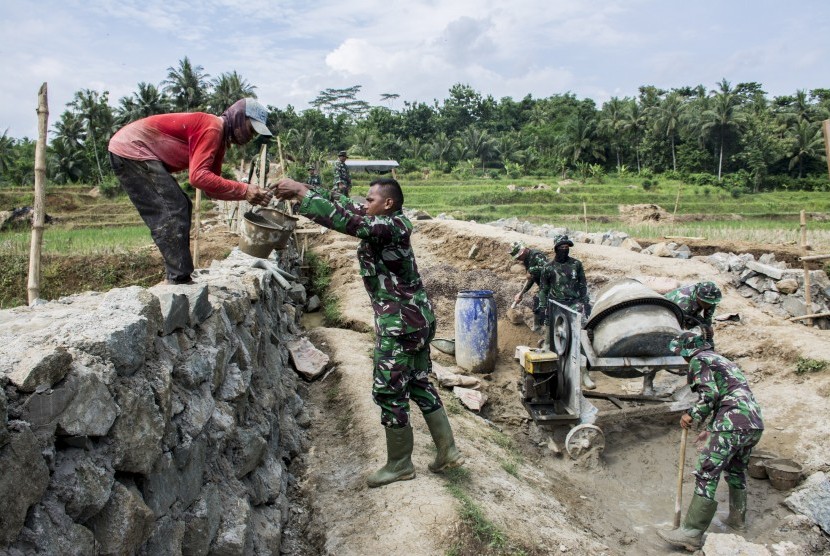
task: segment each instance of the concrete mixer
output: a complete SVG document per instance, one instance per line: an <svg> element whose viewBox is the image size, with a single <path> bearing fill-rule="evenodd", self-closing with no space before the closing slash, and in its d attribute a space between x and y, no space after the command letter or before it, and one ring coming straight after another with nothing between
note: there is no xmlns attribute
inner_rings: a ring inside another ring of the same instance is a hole
<svg viewBox="0 0 830 556"><path fill-rule="evenodd" d="M573 426L565 441L566 450L573 458L588 450L601 450L604 445L604 436L597 424L619 418L628 418L682 411L690 407L692 399L688 387L678 390L670 397L656 397L653 390L654 375L661 370L684 375L689 364L681 357L673 355L668 351L668 342L681 331L682 311L678 306L636 280L626 279L608 284L598 292L592 314L583 327L581 315L568 307L548 299L549 337L550 352L522 346L516 348L516 356L522 368L521 391L524 405L536 424L549 426L566 425ZM599 371L612 377L622 378L645 377L642 394L609 394L583 389L581 379L582 371ZM605 400L606 409L598 409L592 400Z"/></svg>

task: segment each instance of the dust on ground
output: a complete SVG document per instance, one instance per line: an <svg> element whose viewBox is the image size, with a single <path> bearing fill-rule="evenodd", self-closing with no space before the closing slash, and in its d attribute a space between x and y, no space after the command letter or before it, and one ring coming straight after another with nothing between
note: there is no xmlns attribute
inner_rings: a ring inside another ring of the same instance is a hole
<svg viewBox="0 0 830 556"><path fill-rule="evenodd" d="M308 385L308 401L315 416L310 430L313 449L297 462L298 492L304 505L297 508L288 527L289 537L314 539L295 552L287 545L288 554L441 554L671 554L654 531L672 525L680 434L676 416L601 423L606 445L598 466L588 467L550 450L561 446L566 430L545 431L531 423L519 397L519 366L512 357L515 345L534 345L539 336L522 323L516 325L503 318L498 321L499 358L494 372L480 376L489 401L480 415L464 410L447 390L442 391L458 443L466 458L463 491L507 539L499 546L476 545L476 533L462 523L460 498L452 495L453 480L430 473L425 466L435 452L421 415L414 410L416 479L370 490L364 485L365 476L386 461L378 410L371 401L371 309L357 272L354 239L330 231L311 240L315 250L334 270L330 291L339 299L341 311L352 330L309 327L312 340L331 355L336 368L322 380ZM608 282L625 277L671 277L684 284L712 278L725 293L718 312L741 314L740 322L716 323L719 351L743 367L763 408L767 429L758 447L801 462L808 471L830 471L830 443L825 442L830 428L823 416L830 412L830 372L796 375L798 357L830 360L830 333L785 321L763 312L742 297L705 261L656 258L612 247L578 244L571 253L583 262L592 293ZM550 250L547 240L474 223L455 221L419 221L413 239L419 268L436 310L439 337L454 337L453 321L456 292L465 289L492 289L501 316L524 281L524 269L507 256L510 242L520 240L532 247ZM768 482L750 479L747 541L766 544L792 542L786 554L817 554L829 550L828 538L781 506L787 493L773 489ZM636 392L642 379L613 379L594 372L599 391ZM695 452L690 443L685 462L683 512L692 493ZM717 495L721 507L709 531L730 532L722 523L728 509L726 487L723 481ZM654 386L665 392L675 389L684 378L659 374ZM434 361L453 366L453 357L433 351ZM529 322L530 294L520 308ZM475 244L479 249L474 259L467 257Z"/></svg>

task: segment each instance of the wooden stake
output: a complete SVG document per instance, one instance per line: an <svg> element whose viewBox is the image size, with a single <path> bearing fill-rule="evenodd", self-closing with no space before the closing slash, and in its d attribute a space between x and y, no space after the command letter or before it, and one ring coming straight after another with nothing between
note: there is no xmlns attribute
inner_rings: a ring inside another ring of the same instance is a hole
<svg viewBox="0 0 830 556"><path fill-rule="evenodd" d="M586 202L583 198L583 212L585 228L585 232L587 235L588 231L587 210L587 208Z"/></svg>
<svg viewBox="0 0 830 556"><path fill-rule="evenodd" d="M822 128L824 133L825 147L828 170L828 175L830 175L830 119L822 121Z"/></svg>
<svg viewBox="0 0 830 556"><path fill-rule="evenodd" d="M800 210L800 245L802 249L808 249L806 235L806 215L805 210Z"/></svg>
<svg viewBox="0 0 830 556"><path fill-rule="evenodd" d="M675 204L674 207L673 217L676 216L676 213L678 209L680 196L682 187L678 186Z"/></svg>
<svg viewBox="0 0 830 556"><path fill-rule="evenodd" d="M683 428L682 432L680 449L678 466L677 489L676 496L674 522L674 527L676 528L680 527L681 517L681 512L683 481L683 474L685 462L685 457L688 432L688 428Z"/></svg>
<svg viewBox="0 0 830 556"><path fill-rule="evenodd" d="M806 311L808 315L813 312L812 305L811 293L810 272L808 262L802 256L804 275L804 292L806 308ZM800 210L800 217L801 239L801 246L806 252L809 248L806 237L806 214L804 210ZM813 322L812 318L805 319L808 326L812 326Z"/></svg>
<svg viewBox="0 0 830 556"><path fill-rule="evenodd" d="M45 219L46 150L48 115L47 83L44 82L39 90L37 111L38 117L38 137L35 150L34 173L34 212L33 216L27 291L29 305L39 298L40 290L40 270L42 243Z"/></svg>
<svg viewBox="0 0 830 556"><path fill-rule="evenodd" d="M200 216L201 204L201 190L197 188L196 190L195 207L195 232L194 236L193 259L194 268L199 268L200 248L199 244L201 220Z"/></svg>
<svg viewBox="0 0 830 556"><path fill-rule="evenodd" d="M818 318L830 317L830 312L820 313L810 314L788 318L787 321L795 321L807 319Z"/></svg>

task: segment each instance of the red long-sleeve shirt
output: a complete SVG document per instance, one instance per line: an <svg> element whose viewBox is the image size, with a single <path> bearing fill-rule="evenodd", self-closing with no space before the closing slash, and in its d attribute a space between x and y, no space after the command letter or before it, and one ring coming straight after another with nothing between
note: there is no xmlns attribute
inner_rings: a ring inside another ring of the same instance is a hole
<svg viewBox="0 0 830 556"><path fill-rule="evenodd" d="M206 113L195 112L191 113L176 113L151 116L131 123L120 129L109 141L109 151L121 157L133 160L159 160L171 173L189 169L189 180L191 185L202 190L212 198L223 200L240 200L245 198L247 184L221 178L221 168L225 153L222 118Z"/></svg>

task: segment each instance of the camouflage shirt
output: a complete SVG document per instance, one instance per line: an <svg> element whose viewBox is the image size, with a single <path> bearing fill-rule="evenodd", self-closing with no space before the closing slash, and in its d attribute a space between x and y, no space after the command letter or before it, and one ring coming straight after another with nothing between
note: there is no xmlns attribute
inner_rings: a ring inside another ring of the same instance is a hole
<svg viewBox="0 0 830 556"><path fill-rule="evenodd" d="M700 326L705 338L711 340L713 337L713 318L715 310L714 306L704 309L697 301L697 297L695 291L696 284L692 284L686 286L680 287L665 294L665 297L679 306L683 312L684 316L683 328L689 329Z"/></svg>
<svg viewBox="0 0 830 556"><path fill-rule="evenodd" d="M719 432L732 431L764 430L761 409L754 397L740 368L728 359L710 350L702 350L695 353L690 359L687 379L698 396L698 400L689 410L690 416L697 422L703 422L711 415L711 419L707 430Z"/></svg>
<svg viewBox="0 0 830 556"><path fill-rule="evenodd" d="M309 190L300 205L299 212L320 225L361 239L356 253L365 288L370 298L374 312L375 331L378 336L399 336L421 330L435 322L434 312L421 280L410 241L413 225L400 211L387 216L367 216L364 207L353 203L349 198L342 196L336 197L325 192Z"/></svg>
<svg viewBox="0 0 830 556"><path fill-rule="evenodd" d="M321 179L319 175L310 175L307 180L306 183L314 188L319 188L322 184Z"/></svg>
<svg viewBox="0 0 830 556"><path fill-rule="evenodd" d="M587 306L590 302L587 291L587 283L581 262L569 256L564 263L560 263L553 259L549 261L542 271L540 287L540 298L551 298L564 305L570 306L576 303L581 303Z"/></svg>
<svg viewBox="0 0 830 556"><path fill-rule="evenodd" d="M530 248L528 253L522 261L528 273L532 279L533 283L539 286L541 282L542 273L548 262L546 257L543 252Z"/></svg>
<svg viewBox="0 0 830 556"><path fill-rule="evenodd" d="M352 186L352 182L349 170L345 162L337 160L334 165L334 185L336 189L339 186L347 195Z"/></svg>

